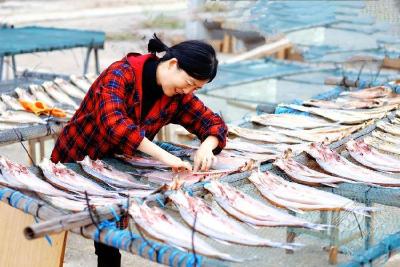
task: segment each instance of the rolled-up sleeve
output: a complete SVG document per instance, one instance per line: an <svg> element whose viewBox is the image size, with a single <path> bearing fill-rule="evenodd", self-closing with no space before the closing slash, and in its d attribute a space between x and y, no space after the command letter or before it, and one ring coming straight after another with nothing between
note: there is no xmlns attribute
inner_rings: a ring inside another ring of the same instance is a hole
<svg viewBox="0 0 400 267"><path fill-rule="evenodd" d="M127 108L124 101L126 89L128 82L125 76L126 69L115 69L106 74L101 85L96 93L97 100L99 104L96 117L96 122L100 130L111 144L118 146L123 153L127 155L133 155L145 136L145 131L134 122L127 114ZM129 84L133 84L135 81L129 81Z"/></svg>
<svg viewBox="0 0 400 267"><path fill-rule="evenodd" d="M226 125L220 116L204 105L204 103L193 94L189 94L182 97L179 108L179 112L174 116L171 122L173 123L182 125L184 127L190 132L196 135L202 142L209 136L215 136L218 140L218 146L213 150L214 154L219 154L226 144L227 130Z"/></svg>

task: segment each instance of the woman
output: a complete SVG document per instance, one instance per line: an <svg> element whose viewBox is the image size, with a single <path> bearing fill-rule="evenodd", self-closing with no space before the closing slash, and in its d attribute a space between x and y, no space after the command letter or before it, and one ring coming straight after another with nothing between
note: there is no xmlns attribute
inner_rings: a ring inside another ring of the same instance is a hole
<svg viewBox="0 0 400 267"><path fill-rule="evenodd" d="M135 53L129 54L121 60L113 63L97 78L71 120L64 128L57 141L51 156L52 162L72 162L81 160L88 154L93 160L116 154L134 155L137 150L143 152L168 165L175 171L184 170L192 170L191 164L186 162L162 149L151 141L163 125L173 123L182 125L190 132L196 135L202 142L194 157L194 170L208 170L215 159L215 155L224 148L226 141L227 128L222 119L203 104L193 93L207 83L212 81L216 75L218 63L214 49L209 45L203 42L194 40L183 42L169 48L155 34L148 44L149 54L142 55ZM95 242L96 253L98 257L98 266L120 266L120 255L117 249ZM156 56L156 52L166 52L162 59Z"/></svg>

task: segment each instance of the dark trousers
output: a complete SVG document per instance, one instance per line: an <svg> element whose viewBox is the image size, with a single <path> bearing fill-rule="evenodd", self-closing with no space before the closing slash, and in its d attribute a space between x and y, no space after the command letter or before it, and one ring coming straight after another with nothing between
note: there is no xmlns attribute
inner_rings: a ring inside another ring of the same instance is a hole
<svg viewBox="0 0 400 267"><path fill-rule="evenodd" d="M118 249L101 243L95 241L94 243L95 249L95 253L98 257L98 267L120 267L121 265L121 255Z"/></svg>

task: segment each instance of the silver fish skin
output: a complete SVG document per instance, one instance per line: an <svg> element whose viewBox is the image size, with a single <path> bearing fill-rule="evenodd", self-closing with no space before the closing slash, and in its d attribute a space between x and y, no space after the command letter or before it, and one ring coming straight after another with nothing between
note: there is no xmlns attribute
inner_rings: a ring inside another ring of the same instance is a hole
<svg viewBox="0 0 400 267"><path fill-rule="evenodd" d="M252 246L266 246L293 250L296 246L278 242L274 242L267 239L261 238L249 232L239 224L211 207L201 199L196 197L192 197L179 190L168 196L178 208L181 215L188 225L200 232L213 238L218 240L222 240L230 242Z"/></svg>
<svg viewBox="0 0 400 267"><path fill-rule="evenodd" d="M66 94L58 88L56 84L53 82L47 81L42 84L42 86L46 92L60 103L68 105L76 109L79 107L76 102L72 99Z"/></svg>
<svg viewBox="0 0 400 267"><path fill-rule="evenodd" d="M33 124L46 124L46 121L32 113L24 111L21 111L7 110L0 115L0 122L6 123Z"/></svg>
<svg viewBox="0 0 400 267"><path fill-rule="evenodd" d="M7 105L8 109L10 109L16 111L23 111L25 110L22 105L21 105L17 99L9 95L5 94L1 94L1 98L6 105Z"/></svg>
<svg viewBox="0 0 400 267"><path fill-rule="evenodd" d="M82 99L85 97L85 93L72 84L65 80L60 78L55 78L54 81L62 91L70 96L78 99Z"/></svg>
<svg viewBox="0 0 400 267"><path fill-rule="evenodd" d="M110 185L119 188L151 189L151 186L137 182L135 182L133 177L129 174L120 171L115 169L111 166L107 164L100 160L91 160L89 156L85 156L83 160L77 162L81 165L85 172Z"/></svg>
<svg viewBox="0 0 400 267"><path fill-rule="evenodd" d="M192 243L192 231L176 221L169 215L157 207L150 208L145 204L140 205L134 202L132 202L129 209L129 213L133 219L148 235L178 248L184 248L190 250L194 248L195 252L201 254L225 260L236 262L241 262L244 260L233 257L230 255L219 251L209 245L195 234Z"/></svg>
<svg viewBox="0 0 400 267"><path fill-rule="evenodd" d="M27 92L28 91L22 88L18 87L14 89L15 93L17 94L19 99L25 100L27 101L34 102L36 101L36 97Z"/></svg>
<svg viewBox="0 0 400 267"><path fill-rule="evenodd" d="M91 83L86 79L82 77L78 77L75 75L71 75L70 78L71 82L79 88L84 92L87 93L89 90L91 86Z"/></svg>
<svg viewBox="0 0 400 267"><path fill-rule="evenodd" d="M46 157L39 165L48 181L58 187L71 192L75 192L82 195L86 192L91 196L98 196L115 198L119 198L119 195L117 193L108 191L99 185L69 169L61 163L55 164L48 159Z"/></svg>
<svg viewBox="0 0 400 267"><path fill-rule="evenodd" d="M31 92L36 98L37 100L41 101L47 105L49 107L55 107L56 105L55 101L45 92L43 87L39 85L35 84L28 85Z"/></svg>
<svg viewBox="0 0 400 267"><path fill-rule="evenodd" d="M263 203L227 184L213 180L203 186L204 188L211 192L214 198L221 207L228 213L239 220L250 225L259 226L279 226L302 227L317 230L325 230L330 226L312 223L298 217L296 217L277 209Z"/></svg>

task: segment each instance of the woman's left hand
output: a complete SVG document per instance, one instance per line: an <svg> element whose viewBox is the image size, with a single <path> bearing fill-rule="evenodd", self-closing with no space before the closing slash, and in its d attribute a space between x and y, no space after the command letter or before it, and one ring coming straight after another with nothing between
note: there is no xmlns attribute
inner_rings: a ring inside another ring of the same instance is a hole
<svg viewBox="0 0 400 267"><path fill-rule="evenodd" d="M217 159L214 155L211 148L209 146L202 144L198 150L196 152L194 156L194 171L208 171L211 167L216 161Z"/></svg>

